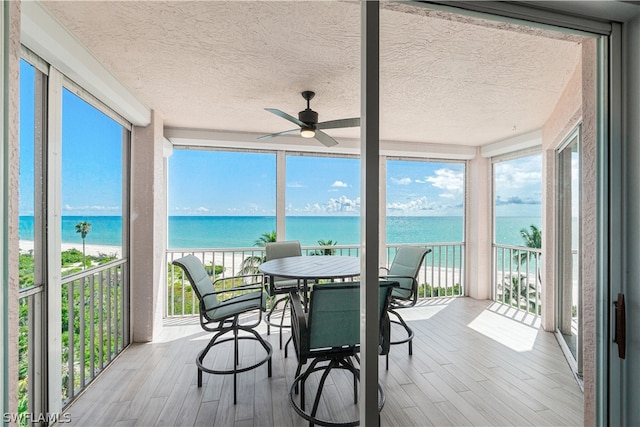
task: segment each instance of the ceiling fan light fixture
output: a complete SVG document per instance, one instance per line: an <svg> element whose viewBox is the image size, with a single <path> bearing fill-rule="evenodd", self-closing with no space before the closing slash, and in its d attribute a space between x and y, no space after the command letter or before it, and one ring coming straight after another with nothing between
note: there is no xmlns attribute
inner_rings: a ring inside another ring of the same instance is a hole
<svg viewBox="0 0 640 427"><path fill-rule="evenodd" d="M301 136L305 138L313 138L315 135L315 130L310 128L301 128L300 133Z"/></svg>

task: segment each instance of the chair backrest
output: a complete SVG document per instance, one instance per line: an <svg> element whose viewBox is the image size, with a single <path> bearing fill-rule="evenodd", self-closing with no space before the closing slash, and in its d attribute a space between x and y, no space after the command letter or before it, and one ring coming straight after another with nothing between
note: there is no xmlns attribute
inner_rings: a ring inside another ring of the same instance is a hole
<svg viewBox="0 0 640 427"><path fill-rule="evenodd" d="M311 292L309 306L308 325L309 349L349 347L357 347L360 343L360 282L316 284ZM398 284L394 281L381 281L379 288L379 324L382 330L384 321L388 319L386 311L388 307L392 288Z"/></svg>
<svg viewBox="0 0 640 427"><path fill-rule="evenodd" d="M276 259L302 255L300 242L296 240L297 241L290 241L270 242L265 245L266 255L266 261Z"/></svg>
<svg viewBox="0 0 640 427"><path fill-rule="evenodd" d="M296 240L294 241L290 241L270 242L265 245L266 258L264 259L267 261L275 259L285 258L295 256L301 256L302 254L300 242ZM274 280L278 286L289 285L293 286L297 285L297 281L280 277L275 277Z"/></svg>
<svg viewBox="0 0 640 427"><path fill-rule="evenodd" d="M201 261L193 255L187 255L187 256L174 260L173 264L177 265L182 268L199 300L202 308L209 310L219 305L219 301L215 294L212 294L215 289L212 282Z"/></svg>
<svg viewBox="0 0 640 427"><path fill-rule="evenodd" d="M397 250L393 261L389 269L388 275L390 280L398 281L400 287L395 291L403 296L408 298L412 293L417 291L416 287L417 283L416 279L422 263L425 257L431 250L426 248L411 246L400 246Z"/></svg>

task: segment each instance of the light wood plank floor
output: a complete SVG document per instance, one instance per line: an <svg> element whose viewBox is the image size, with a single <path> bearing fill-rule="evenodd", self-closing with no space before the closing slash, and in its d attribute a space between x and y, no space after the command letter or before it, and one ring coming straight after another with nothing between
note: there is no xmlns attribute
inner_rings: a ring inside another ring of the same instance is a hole
<svg viewBox="0 0 640 427"><path fill-rule="evenodd" d="M406 345L392 347L389 371L384 371L384 359L380 359L380 380L386 395L386 403L381 415L381 424L389 426L449 426L468 425L577 426L583 424L583 395L553 335L540 329L535 319L518 313L496 303L465 298L422 300L416 307L401 311L416 332L413 356L409 357ZM288 399L289 388L294 376L297 362L292 350L287 359L278 347L278 331L268 337L274 348L272 377L268 379L266 365L238 376L238 404L233 405L232 376L204 375L202 388L197 388L195 356L209 339L194 319L168 319L159 340L152 343L132 344L68 409L73 426L163 426L168 425L263 426L302 426L307 425L293 410ZM357 412L353 405L351 383L346 375L338 373L327 381L320 410L320 414L343 420ZM259 351L250 343L244 349L242 364L251 362ZM231 363L227 349L222 348L215 355L216 364Z"/></svg>

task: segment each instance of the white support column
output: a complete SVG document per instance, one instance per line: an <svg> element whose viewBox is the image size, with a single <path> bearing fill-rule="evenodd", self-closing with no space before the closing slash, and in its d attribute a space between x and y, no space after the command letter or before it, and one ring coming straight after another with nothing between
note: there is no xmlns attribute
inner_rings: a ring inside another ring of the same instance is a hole
<svg viewBox="0 0 640 427"><path fill-rule="evenodd" d="M63 76L56 68L50 67L48 79L48 108L47 169L47 263L51 266L61 266L61 202L62 152L62 106ZM48 398L48 412L53 413L61 412L62 406L60 395L62 384L62 347L60 326L62 322L61 305L61 269L49 268L47 272L47 322Z"/></svg>
<svg viewBox="0 0 640 427"><path fill-rule="evenodd" d="M465 219L466 229L465 237L466 245L466 295L476 299L490 299L492 294L492 245L493 225L492 210L492 200L493 194L492 187L492 165L490 159L482 156L478 148L477 156L468 163L467 172L466 198L467 202Z"/></svg>
<svg viewBox="0 0 640 427"><path fill-rule="evenodd" d="M133 342L151 342L161 326L164 304L164 291L166 287L166 257L167 237L166 190L164 184L164 164L163 149L164 143L162 118L153 110L151 117L151 124L146 127L134 127L133 131L131 163L131 240L130 273L132 337Z"/></svg>
<svg viewBox="0 0 640 427"><path fill-rule="evenodd" d="M378 401L378 342L379 338L378 317L378 290L379 222L379 127L379 1L362 1L361 30L361 143L360 147L361 159L361 264L360 323L361 356L360 391L360 425L372 427L379 426Z"/></svg>
<svg viewBox="0 0 640 427"><path fill-rule="evenodd" d="M18 398L17 382L18 374L18 319L19 315L18 296L19 281L18 260L18 252L12 249L18 246L18 232L19 144L19 101L20 91L19 72L20 62L20 1L2 2L0 9L0 93L2 101L0 108L0 133L3 143L0 152L0 185L2 196L0 218L2 226L0 248L0 274L2 286L0 293L0 343L2 350L0 357L0 377L5 379L0 387L0 405L4 413L17 414Z"/></svg>
<svg viewBox="0 0 640 427"><path fill-rule="evenodd" d="M9 239L8 234L8 219L5 215L8 210L9 187L7 178L10 166L6 150L2 149L0 153L0 186L2 193L0 215L2 230L0 234L2 241L0 245L0 254L2 262L0 264L0 278L3 283L9 283L8 256ZM6 65L8 57L5 41L9 36L9 26L5 23L9 20L5 18L5 12L6 2L0 8L0 21L2 25L0 29L0 71L1 75L0 90L1 99L6 100L5 88L9 79L9 75ZM8 318L9 308L8 304L9 298L8 294L9 286L4 286L0 291L0 328L1 344L4 350L9 347ZM0 134L2 135L3 147L9 147L9 139L6 131L9 121L9 106L7 102L3 102L0 106ZM8 402L9 390L8 381L3 381L0 391L0 406L3 413L10 413ZM0 352L0 359L2 378L9 378L9 362L7 352Z"/></svg>
<svg viewBox="0 0 640 427"><path fill-rule="evenodd" d="M276 231L277 241L286 240L286 225L285 221L286 217L286 156L285 151L279 150L276 155Z"/></svg>
<svg viewBox="0 0 640 427"><path fill-rule="evenodd" d="M542 281L541 299L542 309L542 328L547 331L554 331L556 320L556 298L555 289L558 281L556 275L556 261L559 249L557 245L557 202L558 196L556 190L558 180L556 176L556 149L543 150L542 163L542 174L543 178L542 197L544 201L542 215L542 228L543 232L542 245L542 252L543 256L541 261Z"/></svg>

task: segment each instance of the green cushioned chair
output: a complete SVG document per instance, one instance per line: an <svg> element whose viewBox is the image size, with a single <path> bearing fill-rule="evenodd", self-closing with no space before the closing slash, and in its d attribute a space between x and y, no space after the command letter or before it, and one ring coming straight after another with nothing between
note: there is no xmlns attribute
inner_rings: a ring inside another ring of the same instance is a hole
<svg viewBox="0 0 640 427"><path fill-rule="evenodd" d="M391 345L401 344L408 341L409 355L412 355L412 342L414 335L413 330L409 327L401 316L396 310L415 306L418 294L418 285L417 276L426 255L431 252L431 249L413 246L402 246L397 249L394 259L389 269L384 268L388 273L380 277L381 279L397 281L400 285L393 290L388 311L398 319L390 322L401 325L407 333L407 337L395 341L391 341ZM388 368L388 354L387 356L387 370Z"/></svg>
<svg viewBox="0 0 640 427"><path fill-rule="evenodd" d="M349 370L354 376L354 404L357 404L357 381L359 377L359 369L354 362L359 362L358 355L360 348L360 283L356 282L316 284L310 294L308 313L305 313L299 294L291 294L292 333L295 351L298 359L296 377L290 389L290 400L295 411L312 424L328 426L336 425L354 426L359 424L359 420L340 422L318 419L316 416L324 384L332 368ZM390 322L387 312L393 288L399 286L397 282L381 281L379 288L379 324L380 330L379 353L386 354L389 349ZM311 373L322 371L311 410L305 410L305 384ZM378 385L380 397L379 410L384 404L384 395L382 388ZM300 404L296 400L295 395L300 389ZM301 373L303 366L310 361L305 371Z"/></svg>
<svg viewBox="0 0 640 427"><path fill-rule="evenodd" d="M198 387L202 387L202 371L213 374L233 374L234 382L234 405L237 400L236 386L238 373L249 371L267 363L268 367L268 377L272 376L272 367L271 363L272 347L254 329L260 322L266 306L266 295L263 290L263 276L259 274L223 278L212 282L201 261L193 255L188 255L172 262L183 270L199 300L200 323L203 329L209 332L216 332L207 345L198 355L196 359L198 370ZM223 370L204 367L204 360L208 352L215 346L233 340L234 344L233 368ZM261 360L248 366L240 367L239 346L239 340L254 340L260 343L267 355ZM252 311L257 312L257 320L242 323L240 316ZM233 286L223 288L224 282L231 282ZM246 332L250 335L239 335L240 331ZM231 337L221 338L227 334L232 334ZM230 294L235 295L225 299Z"/></svg>
<svg viewBox="0 0 640 427"><path fill-rule="evenodd" d="M269 311L265 317L265 321L267 324L267 334L270 334L270 330L271 326L278 327L280 334L279 340L280 350L283 346L282 332L284 328L290 328L290 325L284 324L284 319L289 301L289 294L292 292L298 292L299 288L299 283L297 279L291 279L279 277L267 277L268 282L267 291L270 297L276 297L280 295L286 296L277 300L273 303ZM302 255L301 246L299 241L282 241L278 242L270 242L265 245L266 261L283 258ZM278 324L274 323L271 319L276 308L280 303L284 303L280 320Z"/></svg>

